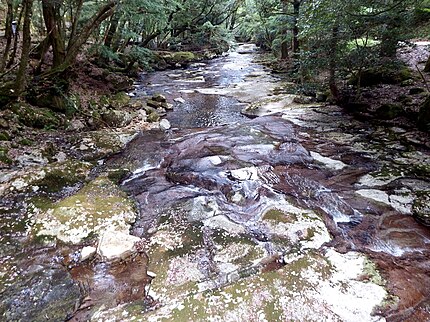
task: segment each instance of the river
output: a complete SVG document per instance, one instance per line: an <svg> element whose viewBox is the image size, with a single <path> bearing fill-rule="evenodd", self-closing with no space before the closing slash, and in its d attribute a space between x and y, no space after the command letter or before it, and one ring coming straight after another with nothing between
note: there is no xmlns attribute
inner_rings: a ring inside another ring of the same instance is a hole
<svg viewBox="0 0 430 322"><path fill-rule="evenodd" d="M145 74L136 86L136 99L162 92L175 107L166 116L173 128L165 131L155 130L141 132L121 153L106 160L105 169L128 168L130 173L119 184L137 203L138 214L130 233L140 239L141 254L116 266L102 261L72 268L72 277L80 283L80 293L88 297L79 301L79 308L72 321L370 321L426 321L430 319L430 230L413 216L427 206L430 189L430 153L420 132L359 121L336 106L315 103L295 104L292 85L258 62L260 55L254 45L242 45L235 51L209 62L193 64L189 68Z"/></svg>

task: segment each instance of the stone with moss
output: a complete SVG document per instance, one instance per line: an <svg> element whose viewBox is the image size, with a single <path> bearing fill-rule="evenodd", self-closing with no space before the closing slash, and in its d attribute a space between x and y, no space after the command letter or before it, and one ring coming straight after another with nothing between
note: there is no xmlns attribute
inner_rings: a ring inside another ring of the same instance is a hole
<svg viewBox="0 0 430 322"><path fill-rule="evenodd" d="M153 111L149 113L147 117L147 121L151 123L156 122L158 122L160 119L160 115L155 111Z"/></svg>
<svg viewBox="0 0 430 322"><path fill-rule="evenodd" d="M77 244L92 234L98 235L106 231L116 231L124 234L128 234L130 229L130 224L133 223L136 217L136 209L133 201L128 198L126 194L122 191L106 177L100 177L85 186L75 194L49 206L47 210L43 211L34 210L34 221L33 230L37 236L53 236L62 241L68 243Z"/></svg>
<svg viewBox="0 0 430 322"><path fill-rule="evenodd" d="M130 102L131 98L124 92L119 92L110 98L110 106L115 109L126 107Z"/></svg>
<svg viewBox="0 0 430 322"><path fill-rule="evenodd" d="M423 192L419 193L413 204L413 214L416 219L420 222L427 226L430 226L430 193L428 192Z"/></svg>
<svg viewBox="0 0 430 322"><path fill-rule="evenodd" d="M9 141L10 139L10 137L8 133L6 132L0 132L0 141Z"/></svg>
<svg viewBox="0 0 430 322"><path fill-rule="evenodd" d="M132 114L126 111L119 110L113 109L109 109L101 113L101 117L104 122L111 127L122 127L126 126L132 122L133 116Z"/></svg>
<svg viewBox="0 0 430 322"><path fill-rule="evenodd" d="M57 128L63 123L60 117L47 108L37 108L27 104L23 103L15 103L11 108L16 115L18 116L18 120L23 124L29 127L39 128L44 129L50 129Z"/></svg>
<svg viewBox="0 0 430 322"><path fill-rule="evenodd" d="M403 108L402 104L396 103L385 103L387 104L383 104L376 110L376 114L380 119L387 120L391 120L400 116L404 116L405 114L404 108Z"/></svg>
<svg viewBox="0 0 430 322"><path fill-rule="evenodd" d="M13 163L12 159L9 158L8 154L9 150L7 148L1 147L0 148L0 163L1 163L9 165Z"/></svg>
<svg viewBox="0 0 430 322"><path fill-rule="evenodd" d="M85 182L88 178L90 171L94 166L90 163L72 160L68 160L70 161L53 163L42 167L38 167L26 170L25 173L19 172L16 175L8 184L8 190L21 192L40 191L48 192L49 193L61 191L63 188L72 186L78 183Z"/></svg>

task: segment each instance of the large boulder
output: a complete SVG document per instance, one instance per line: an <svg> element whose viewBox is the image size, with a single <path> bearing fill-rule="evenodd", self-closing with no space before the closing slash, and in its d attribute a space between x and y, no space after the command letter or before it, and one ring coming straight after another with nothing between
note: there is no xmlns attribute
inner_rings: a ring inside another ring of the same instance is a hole
<svg viewBox="0 0 430 322"><path fill-rule="evenodd" d="M363 70L360 76L360 86L365 87L381 84L397 84L401 83L406 80L412 78L411 71L406 67L402 65L388 64L387 65L377 66L373 67ZM350 79L349 83L353 85L358 85L359 80L356 74Z"/></svg>
<svg viewBox="0 0 430 322"><path fill-rule="evenodd" d="M12 111L17 115L20 122L25 125L29 127L40 128L56 128L60 126L63 122L59 115L55 113L51 110L47 108L40 108L34 107L25 103L16 103L11 106Z"/></svg>
<svg viewBox="0 0 430 322"><path fill-rule="evenodd" d="M126 111L123 111L114 109L110 109L101 113L102 120L108 125L111 127L123 127L128 125L132 121L133 117L131 114Z"/></svg>
<svg viewBox="0 0 430 322"><path fill-rule="evenodd" d="M78 193L52 205L48 205L42 208L35 209L34 224L35 233L39 236L52 236L66 243L79 244L86 238L96 235L100 235L104 234L108 231L112 231L119 234L129 234L130 224L133 223L137 214L134 203L131 199L113 183L105 177L99 177L82 188Z"/></svg>
<svg viewBox="0 0 430 322"><path fill-rule="evenodd" d="M400 116L404 116L405 112L402 105L398 103L390 103L392 104L387 103L382 105L376 110L376 114L378 118L385 120L391 120Z"/></svg>

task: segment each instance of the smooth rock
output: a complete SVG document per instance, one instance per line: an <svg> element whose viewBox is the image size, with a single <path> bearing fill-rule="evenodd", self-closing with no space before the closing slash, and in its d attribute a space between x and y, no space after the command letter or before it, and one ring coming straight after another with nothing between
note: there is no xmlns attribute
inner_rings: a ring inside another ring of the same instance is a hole
<svg viewBox="0 0 430 322"><path fill-rule="evenodd" d="M101 237L98 245L97 252L102 258L109 261L113 261L127 258L129 256L135 251L135 243L141 240L140 238L127 234L121 232L113 231L106 231Z"/></svg>
<svg viewBox="0 0 430 322"><path fill-rule="evenodd" d="M168 130L172 127L171 126L170 122L166 119L162 119L160 122L159 126L161 130Z"/></svg>
<svg viewBox="0 0 430 322"><path fill-rule="evenodd" d="M186 102L185 99L184 99L181 97L177 98L175 98L174 101L178 103L184 104Z"/></svg>
<svg viewBox="0 0 430 322"><path fill-rule="evenodd" d="M96 253L97 249L95 247L89 246L85 246L81 251L81 261L84 261L90 258Z"/></svg>

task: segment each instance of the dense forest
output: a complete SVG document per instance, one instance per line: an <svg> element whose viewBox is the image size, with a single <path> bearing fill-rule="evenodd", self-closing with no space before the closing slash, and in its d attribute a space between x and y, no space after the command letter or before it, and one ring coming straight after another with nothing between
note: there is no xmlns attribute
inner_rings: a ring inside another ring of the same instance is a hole
<svg viewBox="0 0 430 322"><path fill-rule="evenodd" d="M401 1L335 1L273 0L256 1L248 0L224 0L202 1L187 0L141 1L59 1L55 0L37 1L21 1L10 0L1 2L0 15L4 32L1 43L0 74L1 91L0 102L3 107L17 98L23 98L31 102L48 87L57 92L53 105L59 105L59 109L65 111L67 102L69 80L75 74L68 72L84 61L89 61L112 72L132 75L138 70L162 67L160 52L200 52L209 51L219 54L228 50L234 41L254 42L262 48L273 52L280 62L280 66L293 74L293 79L301 84L316 83L330 86L332 95L339 99L338 85L347 77L354 78L359 87L363 79L369 76L369 65L374 67L393 62L400 41L427 36L430 4L426 1L415 0ZM185 54L175 56L182 61L190 57ZM425 70L430 70L430 60Z"/></svg>

